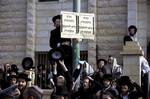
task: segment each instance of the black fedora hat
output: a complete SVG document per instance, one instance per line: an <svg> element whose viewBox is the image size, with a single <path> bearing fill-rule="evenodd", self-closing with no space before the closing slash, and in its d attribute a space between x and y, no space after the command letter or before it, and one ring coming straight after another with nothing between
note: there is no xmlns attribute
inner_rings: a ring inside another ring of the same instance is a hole
<svg viewBox="0 0 150 99"><path fill-rule="evenodd" d="M25 57L22 61L22 66L25 70L29 70L29 69L33 68L33 61L31 57Z"/></svg>
<svg viewBox="0 0 150 99"><path fill-rule="evenodd" d="M11 70L17 72L18 70L18 68L16 64L12 64L11 66Z"/></svg>
<svg viewBox="0 0 150 99"><path fill-rule="evenodd" d="M19 80L19 78L24 79L27 81L31 81L31 79L27 77L29 76L25 73L19 73L18 78Z"/></svg>
<svg viewBox="0 0 150 99"><path fill-rule="evenodd" d="M63 49L59 48L54 48L52 49L48 52L48 59L51 61L57 61L63 59L64 59L64 55L65 57Z"/></svg>
<svg viewBox="0 0 150 99"><path fill-rule="evenodd" d="M97 65L100 61L104 61L105 66L107 64L107 60L106 60L102 58L101 58L97 60Z"/></svg>
<svg viewBox="0 0 150 99"><path fill-rule="evenodd" d="M103 78L101 79L106 80L112 81L113 79L112 75L110 74L104 74Z"/></svg>
<svg viewBox="0 0 150 99"><path fill-rule="evenodd" d="M123 85L127 85L130 89L131 90L135 89L134 88L132 83L131 82L131 78L130 80L129 76L121 76L120 80L119 78L118 81L118 85L121 85L119 86Z"/></svg>
<svg viewBox="0 0 150 99"><path fill-rule="evenodd" d="M18 76L16 75L11 75L7 77L9 78L7 79L11 80L12 78L16 78L17 80Z"/></svg>
<svg viewBox="0 0 150 99"><path fill-rule="evenodd" d="M54 23L56 19L60 19L62 17L59 15L57 15L53 17L52 20Z"/></svg>

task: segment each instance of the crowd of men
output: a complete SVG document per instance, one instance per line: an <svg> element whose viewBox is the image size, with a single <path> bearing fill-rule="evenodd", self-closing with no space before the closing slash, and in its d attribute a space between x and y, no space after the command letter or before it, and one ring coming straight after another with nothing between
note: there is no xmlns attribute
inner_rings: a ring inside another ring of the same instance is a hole
<svg viewBox="0 0 150 99"><path fill-rule="evenodd" d="M56 61L51 64L52 67L51 72L52 74L49 80L49 82L53 84L53 92L51 95L51 99L139 99L137 98L141 97L144 99L146 99L146 95L140 86L129 78L128 76L122 76L122 66L118 65L117 62L116 58L109 56L108 59L99 59L97 62L97 70L95 71L91 65L90 65L85 61L80 61L78 66L77 66L73 72L70 72L66 65L65 64L64 60L60 60ZM1 70L0 87L1 85L0 98L1 99L41 99L40 96L36 96L39 98L35 98L34 94L32 94L29 90L27 86L28 82L31 81L31 77L30 79L27 74L22 72L18 74L18 69L16 65L5 64L4 66L4 70Z"/></svg>
<svg viewBox="0 0 150 99"><path fill-rule="evenodd" d="M53 68L52 71L53 76L52 76L54 87L54 91L51 98L54 99L137 99L141 97L144 99L146 99L146 93L145 89L146 87L144 85L143 89L137 84L133 81L127 76L122 76L122 71L123 67L118 64L117 65L117 60L114 56L109 55L108 61L107 59L101 59L97 60L97 68L96 70L92 69L90 65L86 62L85 61L83 62L79 61L79 65L73 70L72 64L69 64L68 61L71 62L71 56L70 59L68 55L72 55L71 52L71 40L69 39L61 38L60 25L61 27L60 21L61 23L61 15L56 15L58 16L54 16L52 20L54 24L55 28L55 29L51 31L50 42L50 47L54 49L55 48L59 48L63 50L66 56L62 59L56 61L52 64L51 64ZM125 36L124 37L123 41L125 46L126 42L127 41L133 41L138 42L136 35L137 29L134 25L130 25L128 29L129 34ZM150 71L150 69L149 65L143 54L140 59L141 72L145 75ZM141 77L145 80L148 77ZM65 53L65 51L69 51L71 53ZM53 54L52 56L58 56ZM64 48L69 48L68 50Z"/></svg>
<svg viewBox="0 0 150 99"><path fill-rule="evenodd" d="M31 81L31 77L30 79L29 76L25 71L19 72L18 72L19 70L17 66L18 65L12 64L7 63L3 65L2 65L0 69L0 99L43 99L41 98L42 96L42 91L39 87L35 86L30 86L32 87L27 86L30 84L27 82Z"/></svg>
<svg viewBox="0 0 150 99"><path fill-rule="evenodd" d="M50 46L52 49L49 54L49 62L50 60L49 68L45 69L44 68L46 74L48 70L48 83L49 84L51 84L51 89L52 87L53 91L51 95L51 99L137 99L141 98L146 99L147 95L147 90L144 89L146 88L145 84L141 87L129 77L124 75L122 75L123 70L123 66L122 66L117 63L117 59L113 56L109 55L107 60L102 58L97 60L97 62L96 71L89 63L85 61L79 61L77 66L73 69L72 62L72 52L71 39L61 38L60 29L60 15L56 15L58 16L53 17L52 21L54 22L55 29L51 31L50 44ZM29 81L31 81L31 80L25 72L20 72L19 74L18 70L17 65L13 64L8 64L8 63L3 65L4 69L0 69L0 99L42 99L41 95L39 95L43 93L42 92L38 87L32 86L34 87L29 87L27 86ZM147 74L150 70L149 64L148 63L146 59L145 59L143 55L140 60L141 71L143 74L143 81L146 81ZM126 44L126 41L136 41L138 40L134 37L137 31L136 27L134 26L130 26L128 32L129 30L129 35L125 36L124 39L124 44ZM38 73L43 72L42 70L44 66L40 65L37 69ZM37 78L37 79L41 77L41 75L40 74ZM35 89L37 91L33 91L31 88ZM28 70L28 65L27 68Z"/></svg>
<svg viewBox="0 0 150 99"><path fill-rule="evenodd" d="M118 65L119 64L114 65L114 60L117 61L111 55L108 60L103 59L99 59L97 65L97 71L87 71L87 68L89 68L89 64L86 64L86 62L80 63L78 67L74 70L73 74L70 74L63 60L59 60L59 62L55 62L55 63L53 66L53 72L54 90L51 96L51 99L137 99L141 97L144 99L146 99L145 95L146 95L142 89L137 83L132 80L127 76L122 76L122 66ZM57 68L61 68L61 70L64 71L60 74L61 73L57 73Z"/></svg>

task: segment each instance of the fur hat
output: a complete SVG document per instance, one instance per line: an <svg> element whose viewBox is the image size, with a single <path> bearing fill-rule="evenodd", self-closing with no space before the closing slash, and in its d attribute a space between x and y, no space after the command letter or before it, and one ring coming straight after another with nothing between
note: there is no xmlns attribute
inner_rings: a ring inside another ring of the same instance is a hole
<svg viewBox="0 0 150 99"><path fill-rule="evenodd" d="M29 70L29 69L33 68L33 61L31 57L25 57L22 61L22 66L25 70Z"/></svg>
<svg viewBox="0 0 150 99"><path fill-rule="evenodd" d="M63 59L64 59L65 55L63 49L59 48L55 48L51 49L48 53L48 59L53 61L57 61Z"/></svg>

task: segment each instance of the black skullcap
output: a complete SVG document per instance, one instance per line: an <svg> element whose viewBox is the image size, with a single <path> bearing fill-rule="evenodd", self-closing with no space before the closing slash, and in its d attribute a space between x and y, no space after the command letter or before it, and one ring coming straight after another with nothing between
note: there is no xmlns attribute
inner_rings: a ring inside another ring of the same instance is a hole
<svg viewBox="0 0 150 99"><path fill-rule="evenodd" d="M28 74L24 73L20 73L18 76L18 80L19 78L24 79L27 81L32 81L30 80L32 79L28 78Z"/></svg>

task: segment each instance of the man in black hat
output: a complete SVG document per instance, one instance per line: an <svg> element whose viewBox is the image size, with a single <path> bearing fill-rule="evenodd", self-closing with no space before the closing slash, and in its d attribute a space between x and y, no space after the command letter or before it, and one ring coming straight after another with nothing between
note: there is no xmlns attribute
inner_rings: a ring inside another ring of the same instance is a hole
<svg viewBox="0 0 150 99"><path fill-rule="evenodd" d="M99 83L102 83L102 79L104 74L106 74L106 71L105 66L107 63L107 61L106 60L101 58L102 59L98 59L97 64L97 70L94 75L94 79Z"/></svg>
<svg viewBox="0 0 150 99"><path fill-rule="evenodd" d="M54 24L55 29L52 30L50 34L51 34L49 42L50 47L54 49L58 48L58 47L62 49L64 52L65 53L64 57L65 55L64 60L65 64L70 72L71 74L72 72L72 50L71 43L71 39L65 38L61 38L60 25L61 18L60 15L56 15L58 16L54 16L52 19L52 20Z"/></svg>
<svg viewBox="0 0 150 99"><path fill-rule="evenodd" d="M9 63L5 63L7 64L4 64L4 68L3 77L3 81L1 82L3 82L1 86L2 89L4 89L8 87L8 76L10 75L11 71L11 65Z"/></svg>
<svg viewBox="0 0 150 99"><path fill-rule="evenodd" d="M138 98L142 97L142 99L146 99L144 97L144 94L140 86L136 83L132 81L131 80L128 76L122 76L118 81L119 96L119 99L140 99Z"/></svg>
<svg viewBox="0 0 150 99"><path fill-rule="evenodd" d="M101 89L98 93L97 91L97 96L100 97L101 93L109 91L111 91L115 97L118 97L119 94L117 89L113 86L112 86L114 82L114 80L111 74L106 74L103 76L102 83L102 88L103 86L102 91Z"/></svg>
<svg viewBox="0 0 150 99"><path fill-rule="evenodd" d="M18 76L18 89L20 90L21 94L20 93L19 99L24 99L24 95L27 90L27 86L29 81L32 81L30 80L32 79L28 78L28 75L24 73L20 73Z"/></svg>
<svg viewBox="0 0 150 99"><path fill-rule="evenodd" d="M63 45L70 46L71 44L71 39L61 38L60 27L61 16L59 15L55 16L52 18L52 20L54 24L55 30L54 28L51 32L50 41L49 43L51 48L61 47L59 46Z"/></svg>
<svg viewBox="0 0 150 99"><path fill-rule="evenodd" d="M79 87L78 91L74 92L72 95L72 99L77 99L75 98L80 99L96 99L96 93L99 89L100 91L101 86L98 86L95 82L90 76L87 76L83 78L83 82L81 86Z"/></svg>
<svg viewBox="0 0 150 99"><path fill-rule="evenodd" d="M9 83L8 88L5 89L0 92L0 99L2 98L3 99L18 99L18 98L20 94L20 92L18 88L17 87L17 75L10 74L12 75L8 76L8 85Z"/></svg>

